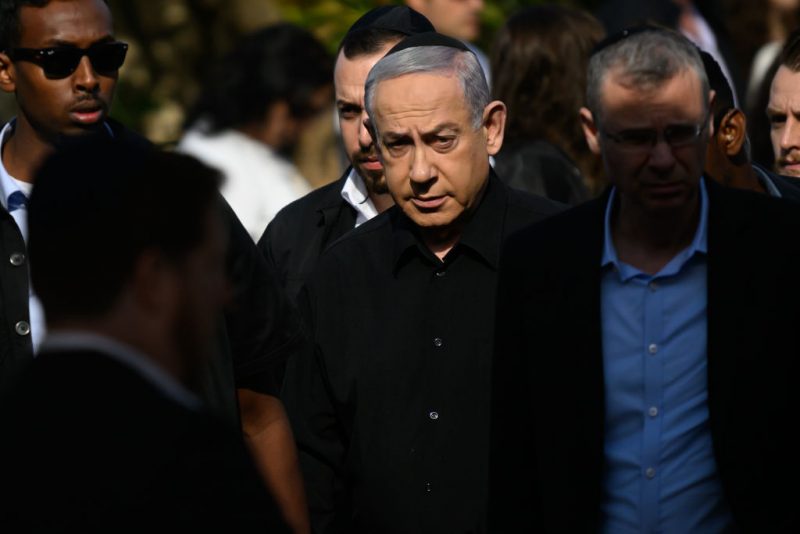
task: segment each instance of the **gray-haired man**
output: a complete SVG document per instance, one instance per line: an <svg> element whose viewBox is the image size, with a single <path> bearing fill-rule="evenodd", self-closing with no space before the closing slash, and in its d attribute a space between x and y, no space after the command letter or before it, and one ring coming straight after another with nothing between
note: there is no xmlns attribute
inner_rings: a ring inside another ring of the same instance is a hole
<svg viewBox="0 0 800 534"><path fill-rule="evenodd" d="M367 105L389 190L397 206L364 224L328 249L299 299L316 346L316 357L291 361L283 398L294 426L311 507L312 523L317 532L423 533L477 532L485 523L489 419L489 395L496 273L501 244L508 233L541 219L559 209L549 201L509 190L490 170L489 159L502 145L505 105L491 99L477 59L461 42L435 34L418 34L401 42L371 70L367 83Z"/></svg>
<svg viewBox="0 0 800 534"><path fill-rule="evenodd" d="M509 239L503 258L499 284L490 506L490 532L798 532L797 463L792 421L797 410L798 342L800 245L792 238L800 229L800 215L791 203L749 191L731 190L701 176L712 123L713 95L696 48L679 34L656 28L642 28L609 38L590 59L587 104L581 115L589 148L602 155L613 188L601 197Z"/></svg>

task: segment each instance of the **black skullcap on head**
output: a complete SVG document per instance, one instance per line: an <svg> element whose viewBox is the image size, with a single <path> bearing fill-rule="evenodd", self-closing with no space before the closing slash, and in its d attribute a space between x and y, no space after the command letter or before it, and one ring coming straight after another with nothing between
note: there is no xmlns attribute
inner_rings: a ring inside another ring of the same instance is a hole
<svg viewBox="0 0 800 534"><path fill-rule="evenodd" d="M435 31L434 27L426 17L414 10L406 6L382 6L369 11L357 20L350 28L347 33L348 35L361 30L374 29L393 31L407 35L413 35L418 33Z"/></svg>
<svg viewBox="0 0 800 534"><path fill-rule="evenodd" d="M433 31L412 35L404 39L394 46L385 56L391 55L405 49L416 47L429 46L441 46L453 48L468 52L470 52L469 48L462 42L454 38Z"/></svg>

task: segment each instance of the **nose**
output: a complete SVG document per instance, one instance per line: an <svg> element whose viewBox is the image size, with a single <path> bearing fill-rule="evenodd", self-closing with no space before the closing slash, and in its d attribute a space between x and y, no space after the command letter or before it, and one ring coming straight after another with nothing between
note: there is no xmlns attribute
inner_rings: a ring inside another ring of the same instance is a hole
<svg viewBox="0 0 800 534"><path fill-rule="evenodd" d="M358 131L358 141L360 146L363 151L367 151L372 146L373 142L368 126L369 122L368 116L366 112L362 112L360 123Z"/></svg>
<svg viewBox="0 0 800 534"><path fill-rule="evenodd" d="M410 177L411 181L420 184L428 182L437 176L435 167L430 160L424 148L415 147L413 149L410 172Z"/></svg>
<svg viewBox="0 0 800 534"><path fill-rule="evenodd" d="M675 163L675 159L672 147L660 136L652 148L648 162L649 166L657 170L669 170Z"/></svg>
<svg viewBox="0 0 800 534"><path fill-rule="evenodd" d="M84 55L81 59L73 75L74 84L77 90L85 92L95 93L99 86L99 79L97 74L94 69L88 56Z"/></svg>
<svg viewBox="0 0 800 534"><path fill-rule="evenodd" d="M800 125L791 113L786 119L785 125L780 140L781 148L785 150L800 147Z"/></svg>

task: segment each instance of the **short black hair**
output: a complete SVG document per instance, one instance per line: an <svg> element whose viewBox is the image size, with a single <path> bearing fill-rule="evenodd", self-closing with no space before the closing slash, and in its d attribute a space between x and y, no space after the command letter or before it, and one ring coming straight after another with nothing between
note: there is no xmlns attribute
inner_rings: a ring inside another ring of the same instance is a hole
<svg viewBox="0 0 800 534"><path fill-rule="evenodd" d="M310 110L310 100L316 91L332 83L333 73L333 58L321 43L309 32L288 22L269 26L247 35L213 68L197 102L188 114L185 125L189 126L201 119L207 121L209 130L215 132L244 126L254 121L263 119L271 104L281 101L286 101L293 116L303 118Z"/></svg>
<svg viewBox="0 0 800 534"><path fill-rule="evenodd" d="M719 132L720 124L726 113L736 107L732 89L719 64L709 53L698 48L708 79L710 89L715 92L715 97L712 108L715 132Z"/></svg>
<svg viewBox="0 0 800 534"><path fill-rule="evenodd" d="M794 72L800 71L800 27L791 33L785 42L785 43L780 55L780 64Z"/></svg>
<svg viewBox="0 0 800 534"><path fill-rule="evenodd" d="M0 51L5 51L11 48L18 46L20 41L22 32L19 15L21 7L25 6L38 7L43 7L49 4L51 0L0 0ZM108 0L103 0L107 4Z"/></svg>
<svg viewBox="0 0 800 534"><path fill-rule="evenodd" d="M435 31L434 27L426 17L407 6L387 5L372 9L362 15L349 29L339 46L339 50L349 59L364 55L371 55L380 51L389 44L393 44L408 36L420 33Z"/></svg>
<svg viewBox="0 0 800 534"><path fill-rule="evenodd" d="M218 191L221 180L219 173L188 156L114 139L104 134L96 134L66 144L48 158L37 172L28 210L30 271L32 284L41 301L48 321L65 319L98 317L112 308L129 278L137 257L147 250L156 251L169 261L180 262L208 237L208 216L222 207Z"/></svg>

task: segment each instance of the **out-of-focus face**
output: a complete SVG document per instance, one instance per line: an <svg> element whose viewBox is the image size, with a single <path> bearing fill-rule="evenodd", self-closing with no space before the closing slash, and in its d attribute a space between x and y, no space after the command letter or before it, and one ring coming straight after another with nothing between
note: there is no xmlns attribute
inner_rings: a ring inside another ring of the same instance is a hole
<svg viewBox="0 0 800 534"><path fill-rule="evenodd" d="M58 79L47 77L41 66L29 61L20 60L12 62L2 54L3 71L0 86L6 91L15 93L20 111L17 127L29 126L45 138L52 140L64 135L76 135L102 126L112 100L118 72L97 72L87 55L82 58L76 70L69 76ZM94 44L114 41L111 14L107 5L101 0L53 0L43 7L24 6L19 10L21 33L19 47L37 49L60 46L71 46L85 49Z"/></svg>
<svg viewBox="0 0 800 534"><path fill-rule="evenodd" d="M410 0L407 4L428 18L438 32L465 41L473 41L480 36L480 17L484 7L484 0Z"/></svg>
<svg viewBox="0 0 800 534"><path fill-rule="evenodd" d="M334 77L336 104L342 138L345 150L352 165L364 181L369 191L376 194L388 193L384 176L383 166L379 160L371 136L363 124L367 118L364 102L365 83L370 70L396 42L390 42L380 51L374 54L357 56L350 59L340 52L335 66Z"/></svg>
<svg viewBox="0 0 800 534"><path fill-rule="evenodd" d="M687 69L661 84L646 90L628 85L614 69L605 76L601 89L602 107L597 122L585 108L581 113L588 144L594 152L602 155L608 177L618 190L623 208L630 207L641 213L668 216L678 210L683 210L698 198L698 184L703 172L705 154L709 137L713 130L712 119L708 113L711 96L703 94L701 82L693 70Z"/></svg>
<svg viewBox="0 0 800 534"><path fill-rule="evenodd" d="M776 73L771 85L769 102L766 111L771 127L771 140L775 157L775 169L781 174L800 177L800 72L794 72L785 66L781 66Z"/></svg>
<svg viewBox="0 0 800 534"><path fill-rule="evenodd" d="M491 103L483 110L483 123L476 129L473 124L461 85L456 77L437 74L422 73L406 75L380 82L376 87L373 104L373 119L388 187L395 202L414 223L426 230L445 232L457 226L476 206L487 181L490 155L496 154L502 144L502 134L505 121L505 105L496 101Z"/></svg>

